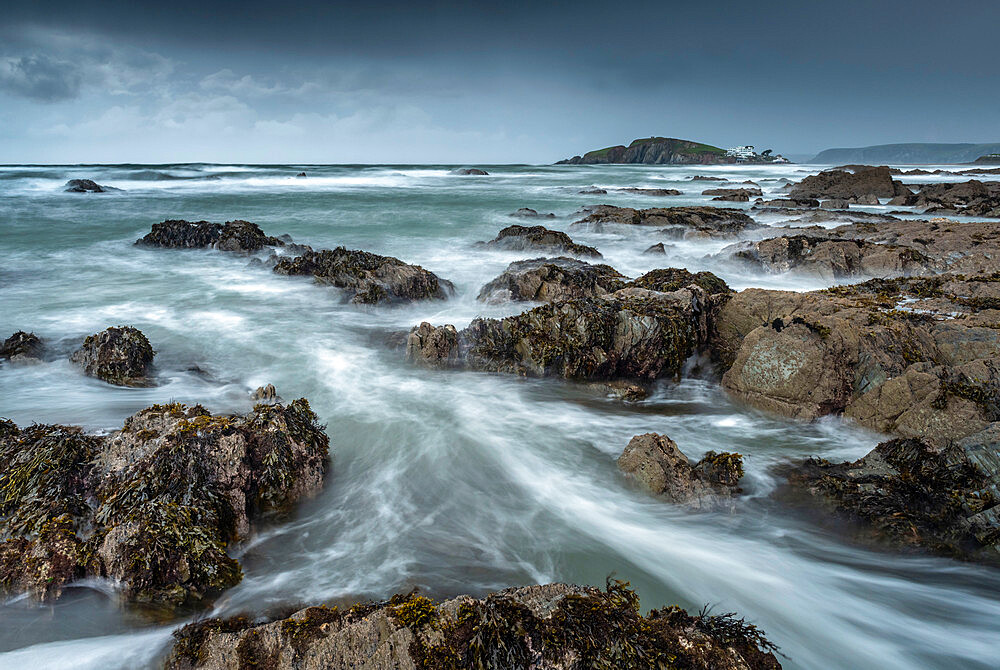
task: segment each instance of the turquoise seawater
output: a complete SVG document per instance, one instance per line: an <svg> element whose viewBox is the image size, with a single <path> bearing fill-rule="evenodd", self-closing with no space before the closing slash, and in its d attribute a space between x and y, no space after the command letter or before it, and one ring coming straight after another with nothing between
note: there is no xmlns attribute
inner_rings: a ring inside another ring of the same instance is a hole
<svg viewBox="0 0 1000 670"><path fill-rule="evenodd" d="M258 165L0 166L0 338L22 329L45 337L59 356L43 365L0 367L0 414L19 423L59 422L107 432L143 406L176 400L223 412L247 411L255 387L272 382L284 398L307 397L327 427L334 458L323 495L302 505L288 522L265 528L238 550L246 579L217 602L213 615L261 611L277 605L378 599L417 587L436 598L546 581L603 584L609 573L633 583L647 608L671 604L742 613L781 646L787 668L995 668L1000 648L1000 572L938 558L879 553L846 542L769 502L775 465L811 454L840 460L862 456L881 438L834 419L807 424L766 416L731 403L712 378L661 383L643 403L623 404L580 384L469 372L424 370L409 366L389 341L421 321L465 327L475 316L519 313L526 305L486 305L475 300L480 287L526 253L490 251L473 246L511 223L534 224L508 215L522 206L557 215L538 222L601 250L607 262L629 276L666 266L713 270L735 287L759 286L803 290L823 287L822 280L781 275L754 276L713 256L733 240L676 241L639 227L607 226L600 230L571 225L583 205L606 203L638 207L708 204L703 189L738 185L689 179L696 174L755 181L772 198L786 179L797 180L820 166L486 166L489 177L455 176L451 166L262 166ZM448 301L368 308L343 304L336 290L252 266L246 257L212 251L140 249L132 245L152 224L170 218L218 221L244 219L317 248L341 245L399 257L455 282L458 294ZM92 581L71 589L56 604L40 605L15 597L0 604L0 668L154 668L174 628L120 608L113 583ZM619 473L614 461L633 435L652 431L668 434L693 459L714 448L745 454L747 495L732 514L687 512L637 492ZM157 349L155 388L115 388L83 375L64 359L86 335L120 323L140 327ZM64 194L63 183L80 176L123 190L104 194ZM677 188L684 196L657 197L613 191L616 187ZM666 257L640 253L660 240L668 244ZM792 216L762 215L760 222L784 226ZM578 193L593 185L609 190L605 196Z"/></svg>

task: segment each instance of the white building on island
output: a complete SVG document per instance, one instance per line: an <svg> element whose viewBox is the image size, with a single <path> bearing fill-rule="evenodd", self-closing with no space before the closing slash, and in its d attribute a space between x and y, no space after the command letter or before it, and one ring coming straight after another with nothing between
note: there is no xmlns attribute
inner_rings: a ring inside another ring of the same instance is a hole
<svg viewBox="0 0 1000 670"><path fill-rule="evenodd" d="M734 157L740 160L751 159L755 157L754 146L750 145L735 147L726 150L726 156L730 157Z"/></svg>

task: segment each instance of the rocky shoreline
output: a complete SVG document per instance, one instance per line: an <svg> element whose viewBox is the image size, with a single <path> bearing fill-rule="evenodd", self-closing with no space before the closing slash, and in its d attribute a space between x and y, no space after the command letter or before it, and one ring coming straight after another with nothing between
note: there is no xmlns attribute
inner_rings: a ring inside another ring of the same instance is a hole
<svg viewBox="0 0 1000 670"><path fill-rule="evenodd" d="M836 415L888 438L859 460L837 463L814 458L779 465L782 484L771 499L819 520L843 520L849 540L899 553L923 552L1000 567L1000 221L954 220L941 215L1000 219L1000 191L993 182L903 185L889 167L851 165L805 177L780 201L759 201L755 210L691 206L638 209L601 204L585 207L571 229L606 231L622 225L667 240L726 240L714 258L769 273L801 273L833 282L859 281L808 292L732 288L713 273L663 267L632 278L603 263L600 251L544 226L507 226L475 249L525 254L477 292L481 304L527 303L518 315L474 319L466 328L423 322L406 332L404 358L417 367L556 378L601 386L632 403L651 382L700 374L716 378L729 397L750 408L804 422ZM74 425L0 423L0 587L50 603L74 583L90 577L111 580L123 602L176 616L205 608L243 577L232 548L322 490L330 464L330 436L304 398L283 404L273 387L261 387L245 414L223 415L175 402L141 409L110 434L89 434ZM554 583L507 589L478 598L463 596L437 603L413 592L343 610L321 604L264 620L245 616L195 621L176 632L167 668L683 667L696 668L780 668L776 646L752 625L732 615L690 614L675 606L640 614L637 597L626 584L610 581L604 589ZM309 277L353 305L384 305L449 299L456 291L453 283L418 265L362 250L322 249L267 235L255 223L165 220L134 244L147 249L210 250L240 255L278 275ZM732 512L741 505L742 454L710 451L694 462L667 435L644 432L623 445L617 463L623 481L664 502L696 511ZM114 326L87 337L68 359L85 374L122 388L155 386L154 346L132 326ZM3 365L32 365L54 355L45 339L20 330L0 346ZM850 206L884 201L935 216L918 220L852 211ZM763 191L752 185L704 191L719 201L747 203ZM753 213L778 209L807 226L765 226ZM511 216L554 219L523 207ZM631 189L635 194L667 196L667 190Z"/></svg>

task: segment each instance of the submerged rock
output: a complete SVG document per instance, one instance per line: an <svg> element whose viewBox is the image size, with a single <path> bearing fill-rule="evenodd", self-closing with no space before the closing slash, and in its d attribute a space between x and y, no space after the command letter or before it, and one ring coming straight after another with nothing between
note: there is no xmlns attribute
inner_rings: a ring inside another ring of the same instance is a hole
<svg viewBox="0 0 1000 670"><path fill-rule="evenodd" d="M593 247L574 243L572 239L565 233L548 229L542 226L527 226L513 225L502 229L494 239L486 242L477 243L487 247L509 250L532 250L576 256L601 258L601 254Z"/></svg>
<svg viewBox="0 0 1000 670"><path fill-rule="evenodd" d="M610 223L631 225L660 226L666 232L677 238L686 237L723 237L734 236L747 230L763 227L746 214L738 209L707 207L681 207L638 209L605 205L597 205L583 209L588 215L572 225L601 225Z"/></svg>
<svg viewBox="0 0 1000 670"><path fill-rule="evenodd" d="M583 261L565 257L527 259L511 263L505 271L482 288L477 299L488 302L527 301L552 302L566 299L603 296L623 287L627 278L608 265L592 265Z"/></svg>
<svg viewBox="0 0 1000 670"><path fill-rule="evenodd" d="M6 465L0 473L0 536L8 538L0 544L0 585L9 592L27 592L39 599L56 599L68 582L88 577L107 577L118 583L126 599L169 608L200 603L242 580L241 565L226 552L232 541L247 537L252 522L266 511L282 511L321 488L327 465L328 440L306 401L300 398L286 406L261 404L244 416L213 415L200 406L155 405L127 418L122 429L107 436L86 435L76 427L36 424L21 429L9 421L0 421L0 457Z"/></svg>
<svg viewBox="0 0 1000 670"><path fill-rule="evenodd" d="M617 461L619 468L647 490L672 502L686 505L695 508L709 508L717 506L723 499L731 497L741 492L738 484L744 473L741 454L708 452L702 460L693 465L669 437L653 433L634 436Z"/></svg>
<svg viewBox="0 0 1000 670"><path fill-rule="evenodd" d="M283 275L302 275L313 276L318 283L330 285L344 290L350 302L357 304L373 304L432 299L446 299L455 289L450 282L419 266L407 264L399 259L358 250L349 250L341 246L332 250L308 251L294 258L284 257L278 259L273 269L275 273Z"/></svg>
<svg viewBox="0 0 1000 670"><path fill-rule="evenodd" d="M82 346L71 355L70 360L78 365L82 366L85 373L114 385L125 386L147 386L152 384L149 375L155 353L148 340L142 332L131 326L112 327L87 337Z"/></svg>
<svg viewBox="0 0 1000 670"><path fill-rule="evenodd" d="M568 670L572 668L690 668L694 670L781 670L774 653L778 648L757 628L732 614L692 616L675 606L640 614L638 597L625 583L609 581L606 589L555 584L506 589L476 600L464 595L438 604L417 594L398 595L387 601L355 606L345 611L323 606L303 609L284 619L261 624L246 617L209 619L189 624L174 634L176 640L166 661L167 670L219 669L239 667L267 667L275 670L364 668L375 670L431 668L499 668L549 670Z"/></svg>
<svg viewBox="0 0 1000 670"><path fill-rule="evenodd" d="M117 191L121 189L103 186L90 179L71 179L65 185L65 192L76 193L103 193L111 191Z"/></svg>
<svg viewBox="0 0 1000 670"><path fill-rule="evenodd" d="M660 197L673 196L678 196L683 194L682 192L676 189L648 188L625 187L616 189L617 191L627 193Z"/></svg>
<svg viewBox="0 0 1000 670"><path fill-rule="evenodd" d="M27 333L23 331L18 331L5 340L0 347L0 359L6 359L13 363L29 363L41 361L45 348L41 339L33 333Z"/></svg>
<svg viewBox="0 0 1000 670"><path fill-rule="evenodd" d="M257 251L268 246L284 246L285 242L278 238L266 236L256 224L241 220L231 221L224 224L212 223L206 221L192 222L181 220L167 220L152 226L151 232L135 242L137 246L172 248L213 248L221 250L248 253Z"/></svg>
<svg viewBox="0 0 1000 670"><path fill-rule="evenodd" d="M487 176L490 174L486 171L481 169L475 168L463 168L459 169L451 170L450 174L454 175L465 176Z"/></svg>
<svg viewBox="0 0 1000 670"><path fill-rule="evenodd" d="M808 176L792 187L788 194L792 200L809 199L841 199L857 203L878 204L878 198L892 198L911 193L902 183L892 179L892 171L886 166L877 167L857 165L850 165Z"/></svg>
<svg viewBox="0 0 1000 670"><path fill-rule="evenodd" d="M901 549L920 549L968 560L976 560L1000 565L1000 501L995 497L1000 481L1000 423L995 423L992 428L957 442L937 447L919 439L896 439L881 443L869 454L855 462L835 464L819 459L810 459L794 468L788 476L788 490L781 495L786 501L813 506L823 513L850 522L859 538Z"/></svg>

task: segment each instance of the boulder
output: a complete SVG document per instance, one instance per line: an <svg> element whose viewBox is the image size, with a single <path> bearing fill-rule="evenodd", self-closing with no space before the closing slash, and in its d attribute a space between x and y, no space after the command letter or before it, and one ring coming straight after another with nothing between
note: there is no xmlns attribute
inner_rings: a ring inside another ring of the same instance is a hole
<svg viewBox="0 0 1000 670"><path fill-rule="evenodd" d="M408 264L398 259L358 250L347 250L343 246L332 250L308 251L297 257L280 257L272 270L281 275L304 275L314 277L316 282L343 289L348 300L355 304L392 303L432 299L446 299L454 290L452 283L419 266Z"/></svg>
<svg viewBox="0 0 1000 670"><path fill-rule="evenodd" d="M672 502L699 509L716 507L723 499L731 497L741 492L738 484L744 473L741 454L708 452L702 460L693 465L669 437L653 433L634 436L617 461L619 468L647 490Z"/></svg>
<svg viewBox="0 0 1000 670"><path fill-rule="evenodd" d="M335 607L316 606L303 609L283 619L263 622L244 616L227 619L205 619L180 628L164 665L169 670L219 670L240 667L264 667L276 670L347 670L352 668L414 670L418 668L534 668L538 670L567 670L571 668L689 668L693 670L780 670L775 647L759 629L732 614L692 616L677 606L640 614L638 597L625 583L609 580L606 589L555 584L510 588L476 599L465 595L440 603L412 593L377 603L359 604L344 612Z"/></svg>
<svg viewBox="0 0 1000 670"><path fill-rule="evenodd" d="M528 218L556 218L554 213L541 214L534 209L522 207L509 215L513 217Z"/></svg>
<svg viewBox="0 0 1000 670"><path fill-rule="evenodd" d="M296 177L300 178L304 178L308 176L307 175L305 172L301 172L297 174Z"/></svg>
<svg viewBox="0 0 1000 670"><path fill-rule="evenodd" d="M465 176L486 176L490 174L486 171L481 169L475 168L463 168L459 169L451 170L450 174L454 175Z"/></svg>
<svg viewBox="0 0 1000 670"><path fill-rule="evenodd" d="M458 336L455 326L449 325L436 327L427 322L422 322L419 326L410 331L406 341L406 354L407 360L428 367L451 367L459 364Z"/></svg>
<svg viewBox="0 0 1000 670"><path fill-rule="evenodd" d="M82 346L71 355L70 360L74 363L83 367L85 373L114 385L125 386L147 386L152 384L149 374L155 353L148 340L142 332L131 326L110 327L110 328L87 337Z"/></svg>
<svg viewBox="0 0 1000 670"><path fill-rule="evenodd" d="M65 192L76 193L102 193L120 190L114 188L103 186L89 179L71 179L65 185Z"/></svg>
<svg viewBox="0 0 1000 670"><path fill-rule="evenodd" d="M863 198L870 204L878 204L878 198L889 198L909 194L909 190L901 183L892 179L892 172L888 166L874 167L870 166L852 165L821 172L816 175L808 176L792 187L788 194L792 200L809 199L843 199L860 203Z"/></svg>
<svg viewBox="0 0 1000 670"><path fill-rule="evenodd" d="M781 496L787 501L814 509L827 519L832 518L850 522L857 540L889 546L894 549L929 551L961 559L1000 565L1000 505L995 494L1000 484L1000 423L993 423L989 428L956 442L936 446L918 438L894 439L882 443L858 461L835 464L821 459L810 459L790 469L787 489Z"/></svg>
<svg viewBox="0 0 1000 670"><path fill-rule="evenodd" d="M244 416L213 415L200 406L154 405L128 418L121 430L106 436L86 435L80 428L36 424L22 429L8 421L0 421L0 457L6 465L0 476L0 536L8 538L0 544L0 583L7 592L27 592L37 599L56 599L67 583L89 577L105 577L116 581L126 599L167 608L208 604L215 595L241 581L240 564L226 551L234 541L248 537L253 522L264 513L286 511L297 501L320 490L327 467L328 440L304 398L287 405L261 403Z"/></svg>
<svg viewBox="0 0 1000 670"><path fill-rule="evenodd" d="M274 404L281 402L281 398L278 395L276 389L273 384L267 384L267 385L259 387L251 394L251 398L255 403Z"/></svg>
<svg viewBox="0 0 1000 670"><path fill-rule="evenodd" d="M258 251L266 247L284 246L285 242L278 238L266 236L256 224L241 220L231 221L224 224L212 223L206 221L192 222L181 220L167 220L152 226L150 233L136 241L137 246L169 248L212 248L224 251L247 253Z"/></svg>
<svg viewBox="0 0 1000 670"><path fill-rule="evenodd" d="M649 255L666 255L666 249L665 244L661 242L648 247L642 254Z"/></svg>
<svg viewBox="0 0 1000 670"><path fill-rule="evenodd" d="M13 363L29 363L41 361L45 349L43 341L33 333L27 333L23 331L18 331L5 340L0 347L0 359L6 359Z"/></svg>
<svg viewBox="0 0 1000 670"><path fill-rule="evenodd" d="M618 224L652 226L661 226L663 232L677 238L720 237L733 237L745 231L763 227L746 214L738 209L707 207L681 207L638 209L605 205L595 205L583 209L587 216L571 225L589 225L599 228L606 224Z"/></svg>
<svg viewBox="0 0 1000 670"><path fill-rule="evenodd" d="M514 262L500 275L484 286L478 296L478 300L494 303L512 301L527 301L550 302L578 298L603 296L623 287L627 278L608 265L594 265L572 258L559 257L555 258L540 258Z"/></svg>
<svg viewBox="0 0 1000 670"><path fill-rule="evenodd" d="M601 254L593 247L574 243L572 239L565 233L548 229L542 226L528 226L512 225L501 230L496 237L492 240L478 244L488 247L515 251L528 250L571 255L575 256L601 258Z"/></svg>

